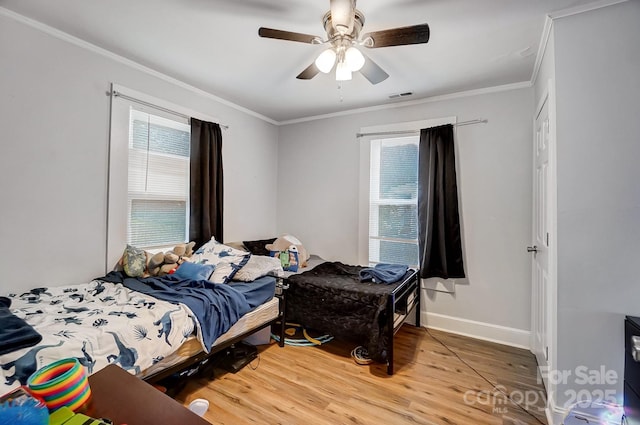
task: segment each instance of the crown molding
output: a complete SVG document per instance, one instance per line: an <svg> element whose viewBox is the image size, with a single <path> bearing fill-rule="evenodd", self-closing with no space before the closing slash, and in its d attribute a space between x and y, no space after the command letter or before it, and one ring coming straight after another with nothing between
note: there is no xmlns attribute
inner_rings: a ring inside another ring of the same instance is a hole
<svg viewBox="0 0 640 425"><path fill-rule="evenodd" d="M591 3L571 8L560 10L546 15L545 22L539 45L535 63L531 78L531 84L533 85L537 79L541 64L548 45L554 20L568 17L618 4L628 1L629 0L600 0Z"/></svg>
<svg viewBox="0 0 640 425"><path fill-rule="evenodd" d="M405 107L429 103L487 94L519 89L532 87L530 80L516 83L471 90L443 95L429 97L413 100L373 106L347 110L333 113L306 117L290 120L282 121L278 125L286 125L337 117L382 110Z"/></svg>
<svg viewBox="0 0 640 425"><path fill-rule="evenodd" d="M280 125L277 121L251 110L196 87L127 58L93 44L67 33L35 20L22 15L0 6L0 14L61 40L92 52L167 82L189 91L200 96L204 97L274 125Z"/></svg>
<svg viewBox="0 0 640 425"><path fill-rule="evenodd" d="M610 6L629 1L627 0L600 0L590 3L586 4L553 12L547 15L553 20L566 17L575 15Z"/></svg>
<svg viewBox="0 0 640 425"><path fill-rule="evenodd" d="M531 78L531 85L535 84L547 47L553 25L553 20L548 14L545 18L545 22L538 49Z"/></svg>

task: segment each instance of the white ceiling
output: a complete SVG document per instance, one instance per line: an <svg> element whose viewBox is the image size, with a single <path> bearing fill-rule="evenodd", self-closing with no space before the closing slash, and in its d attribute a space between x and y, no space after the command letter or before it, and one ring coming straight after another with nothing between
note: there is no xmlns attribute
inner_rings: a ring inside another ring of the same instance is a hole
<svg viewBox="0 0 640 425"><path fill-rule="evenodd" d="M360 0L356 5L366 18L363 33L427 22L432 30L428 44L371 49L365 52L390 75L388 79L374 86L357 72L352 80L338 84L332 74L320 74L310 81L298 80L294 77L310 64L322 50L323 46L260 38L257 33L260 26L316 35L326 39L321 20L329 5L329 0L92 0L0 0L0 6L60 30L194 86L279 122L392 102L388 95L404 92L414 92L403 101L527 81L531 78L547 14L590 4L594 0Z"/></svg>

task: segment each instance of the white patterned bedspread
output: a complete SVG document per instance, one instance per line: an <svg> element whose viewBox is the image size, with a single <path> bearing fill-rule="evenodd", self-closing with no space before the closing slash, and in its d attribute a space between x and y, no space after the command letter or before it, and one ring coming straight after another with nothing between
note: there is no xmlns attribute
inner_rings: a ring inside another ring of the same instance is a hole
<svg viewBox="0 0 640 425"><path fill-rule="evenodd" d="M76 356L90 375L113 362L133 374L137 374L174 352L194 330L194 322L189 309L182 304L176 305L130 290L121 285L98 281L92 283L63 287L39 288L20 294L10 294L12 312L35 328L44 337L38 345L0 356L0 395L21 384L25 384L28 377L37 369L59 359Z"/></svg>

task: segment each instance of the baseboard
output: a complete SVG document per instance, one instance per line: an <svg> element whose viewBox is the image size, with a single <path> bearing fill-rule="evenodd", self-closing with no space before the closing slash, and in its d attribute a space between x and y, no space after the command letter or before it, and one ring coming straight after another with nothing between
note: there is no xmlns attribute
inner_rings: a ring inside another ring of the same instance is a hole
<svg viewBox="0 0 640 425"><path fill-rule="evenodd" d="M422 311L421 314L421 324L426 327L497 343L503 344L519 348L530 349L530 331L513 328L482 322Z"/></svg>
<svg viewBox="0 0 640 425"><path fill-rule="evenodd" d="M556 405L554 397L548 394L547 397L547 406L545 410L548 425L562 425L564 419L568 412L566 409L561 408Z"/></svg>

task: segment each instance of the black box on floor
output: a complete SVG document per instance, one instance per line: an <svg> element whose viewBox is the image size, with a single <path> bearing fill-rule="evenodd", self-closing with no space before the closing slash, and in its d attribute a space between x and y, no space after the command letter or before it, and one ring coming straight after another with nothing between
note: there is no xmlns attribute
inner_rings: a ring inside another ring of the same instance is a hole
<svg viewBox="0 0 640 425"><path fill-rule="evenodd" d="M237 372L256 358L258 354L256 347L245 342L240 342L231 346L226 350L225 355L220 361L219 366L223 369L229 372L235 373Z"/></svg>

